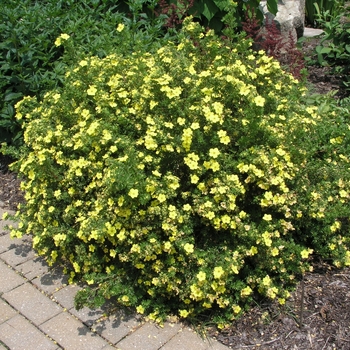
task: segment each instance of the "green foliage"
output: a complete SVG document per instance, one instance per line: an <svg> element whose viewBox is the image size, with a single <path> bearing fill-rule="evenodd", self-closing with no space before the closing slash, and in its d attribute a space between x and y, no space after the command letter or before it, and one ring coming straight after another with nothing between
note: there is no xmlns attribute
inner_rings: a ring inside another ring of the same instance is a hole
<svg viewBox="0 0 350 350"><path fill-rule="evenodd" d="M150 53L138 51L127 54L111 54L104 58L87 57L68 70L63 88L46 93L42 101L27 96L16 105L18 120L24 120L26 151L14 167L22 174L26 201L17 214L20 221L12 236L32 233L34 248L51 263L65 264L71 281L78 280L88 285L77 297L77 307L98 305L113 297L121 305L134 307L158 322L171 313L190 319L207 313L220 327L238 316L259 295L284 302L289 288L300 274L309 269L308 257L313 253L332 260L339 266L350 264L349 242L350 174L349 170L350 136L348 112L345 106L335 112L304 99L305 89L289 74L282 71L278 62L260 52L252 52L247 41L232 44L220 42L211 30L203 34L201 27L187 18L177 43L170 42ZM127 25L119 35L128 35ZM60 40L74 40L63 35Z"/></svg>
<svg viewBox="0 0 350 350"><path fill-rule="evenodd" d="M350 78L349 74L350 60L350 16L349 7L344 7L342 12L336 16L332 17L328 20L325 20L321 15L317 21L322 24L325 34L320 43L316 48L317 58L317 63L326 66L332 66L334 69L334 73L345 76L343 81L350 92Z"/></svg>
<svg viewBox="0 0 350 350"><path fill-rule="evenodd" d="M152 42L165 35L162 27L164 20L164 16L157 17L147 16L156 5L157 1L132 1L127 9L123 3L115 5L115 1L102 1L90 0L50 1L40 2L28 0L21 1L10 0L1 2L0 7L0 143L5 142L11 143L16 145L21 143L22 139L21 125L14 119L14 104L24 96L30 95L41 99L46 91L63 85L65 65L75 62L83 55L96 55L100 57L105 57L117 47L126 51L134 50L137 45L142 46L146 49ZM116 29L119 23L127 24L132 30L127 42L121 42ZM75 46L71 48L68 40L65 47L53 44L61 33L65 33L74 38ZM130 17L123 14L122 10L126 10Z"/></svg>
<svg viewBox="0 0 350 350"><path fill-rule="evenodd" d="M189 10L189 14L193 15L195 18L199 18L202 26L214 29L216 33L220 33L225 28L225 24L229 24L236 32L242 28L242 22L245 18L245 14L248 9L254 12L255 15L262 20L263 15L259 8L259 0L236 1L230 0L201 0L199 1L195 1L193 5ZM267 3L268 8L271 13L276 14L277 12L277 0L268 0ZM232 11L236 14L232 17L228 23L227 20L227 14ZM178 3L178 0L173 2Z"/></svg>
<svg viewBox="0 0 350 350"><path fill-rule="evenodd" d="M344 5L345 1L343 0L305 0L305 14L306 20L308 24L313 26L317 26L318 19L321 15L325 20L330 20L336 17L341 13L341 9Z"/></svg>

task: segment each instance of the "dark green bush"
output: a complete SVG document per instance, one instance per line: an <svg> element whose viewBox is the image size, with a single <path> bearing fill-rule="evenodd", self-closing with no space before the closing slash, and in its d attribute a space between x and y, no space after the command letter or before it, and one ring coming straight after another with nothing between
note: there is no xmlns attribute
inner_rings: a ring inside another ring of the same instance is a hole
<svg viewBox="0 0 350 350"><path fill-rule="evenodd" d="M88 286L77 296L77 306L102 304L106 299L115 298L121 305L137 307L137 311L159 321L172 312L184 318L208 314L221 326L238 316L258 295L277 299L283 304L298 276L311 268L308 259L312 255L330 259L338 266L350 265L349 219L350 215L349 122L347 109L327 110L326 106L307 105L304 87L263 52L252 53L246 40L236 44L222 43L211 31L203 33L201 27L187 19L177 43L169 42L151 53L136 51L127 55L118 53L103 58L87 57L68 70L63 88L46 93L42 101L28 96L17 104L17 118L24 121L26 151L14 167L23 175L26 204L21 206L17 215L20 221L12 235L33 234L33 247L51 263L63 264L72 281L84 281ZM119 28L121 36L129 37L129 27ZM74 40L63 35L60 40Z"/></svg>
<svg viewBox="0 0 350 350"><path fill-rule="evenodd" d="M47 90L62 86L64 78L64 70L67 64L75 63L82 55L95 55L99 57L104 57L115 50L119 46L123 46L126 51L133 50L135 45L142 45L145 49L155 40L164 34L162 27L164 16L157 17L148 17L143 11L145 1L132 1L127 16L121 11L126 11L125 2L87 0L83 1L72 0L68 1L37 1L27 0L21 1L9 0L1 2L0 7L0 143L5 142L17 145L22 142L22 135L21 124L14 119L14 104L24 96L34 96L41 99ZM119 23L126 23L134 28L133 35L128 38L128 42L121 43L116 29ZM69 42L64 46L55 46L55 41L62 32L74 37L75 44L74 49L69 47ZM148 7L156 6L156 1L147 1Z"/></svg>

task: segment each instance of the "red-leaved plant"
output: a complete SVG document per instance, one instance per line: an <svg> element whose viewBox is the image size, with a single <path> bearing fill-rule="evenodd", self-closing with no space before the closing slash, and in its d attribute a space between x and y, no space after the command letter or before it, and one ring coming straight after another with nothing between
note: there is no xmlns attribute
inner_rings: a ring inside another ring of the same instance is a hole
<svg viewBox="0 0 350 350"><path fill-rule="evenodd" d="M289 72L297 79L302 78L302 71L305 66L302 52L296 47L293 36L292 31L290 31L287 38L283 37L274 20L266 16L264 26L261 25L255 14L255 12L248 9L245 15L245 21L242 22L242 28L247 33L247 37L253 39L253 46L254 50L264 50L267 54L280 62L282 66L286 67Z"/></svg>
<svg viewBox="0 0 350 350"><path fill-rule="evenodd" d="M161 14L169 16L168 17L164 26L167 28L175 28L182 24L184 19L188 13L188 11L194 4L194 0L181 0L177 1L177 4L173 3L169 3L165 0L161 0L158 2L159 10L154 13L158 16Z"/></svg>

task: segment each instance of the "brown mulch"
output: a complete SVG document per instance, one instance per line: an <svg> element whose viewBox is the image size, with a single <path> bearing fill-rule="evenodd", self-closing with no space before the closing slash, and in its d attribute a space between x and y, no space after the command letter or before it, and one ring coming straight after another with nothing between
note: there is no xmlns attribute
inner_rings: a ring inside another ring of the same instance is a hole
<svg viewBox="0 0 350 350"><path fill-rule="evenodd" d="M224 330L209 329L208 333L224 344L233 349L264 350L280 350L284 349L297 350L350 350L350 267L339 270L324 262L314 262L314 272L305 274L303 281L299 282L296 289L283 307L276 302L261 302L228 328ZM0 206L15 210L18 203L23 202L23 194L19 188L20 181L14 173L8 170L9 159L0 154ZM332 90L339 90L335 98L344 97L345 93L341 87L341 78L331 74L330 67L308 67L308 80L312 85L312 91L319 93L326 93ZM303 45L303 50L306 55L310 55L318 40L310 39Z"/></svg>
<svg viewBox="0 0 350 350"><path fill-rule="evenodd" d="M20 189L20 180L15 173L11 172L8 168L9 164L12 162L10 158L3 156L0 152L0 206L12 210L16 210L18 204L24 202L24 198L23 193Z"/></svg>
<svg viewBox="0 0 350 350"><path fill-rule="evenodd" d="M339 270L325 264L316 272L306 274L303 281L298 284L297 288L283 307L276 302L267 302L253 308L240 319L232 324L230 328L219 332L211 329L211 335L224 344L233 349L270 350L294 349L299 350L350 350L350 268Z"/></svg>

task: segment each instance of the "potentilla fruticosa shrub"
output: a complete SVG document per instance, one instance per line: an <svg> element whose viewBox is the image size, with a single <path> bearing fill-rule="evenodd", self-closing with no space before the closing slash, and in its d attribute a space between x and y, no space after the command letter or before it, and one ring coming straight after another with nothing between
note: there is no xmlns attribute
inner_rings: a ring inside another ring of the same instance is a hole
<svg viewBox="0 0 350 350"><path fill-rule="evenodd" d="M318 108L301 103L305 90L291 75L282 71L278 63L263 52L255 53L248 48L248 40L234 45L220 41L211 31L203 33L201 27L187 18L177 43L168 43L153 53L112 54L105 58L87 57L66 73L65 88L47 93L41 103L29 97L17 104L17 118L24 118L26 154L14 165L23 176L22 186L27 201L18 211L19 225L11 235L32 234L34 248L51 263L64 264L71 281L83 281L88 287L78 295L77 305L99 305L111 297L122 305L135 307L138 312L158 321L170 314L191 318L207 313L221 326L240 315L257 295L279 300L282 305L288 296L288 289L302 272L310 270L310 255L320 253L315 249L321 245L323 256L336 260L339 266L350 264L348 229L344 230L349 214L349 171L329 173L329 181L318 172L320 167L327 173L335 161L339 169L349 169L348 155L341 152L349 140L349 125L327 140L327 134L338 128L331 113L320 115ZM332 146L324 149L317 127L324 122L324 142ZM340 219L336 210L328 211L335 202L342 213Z"/></svg>

